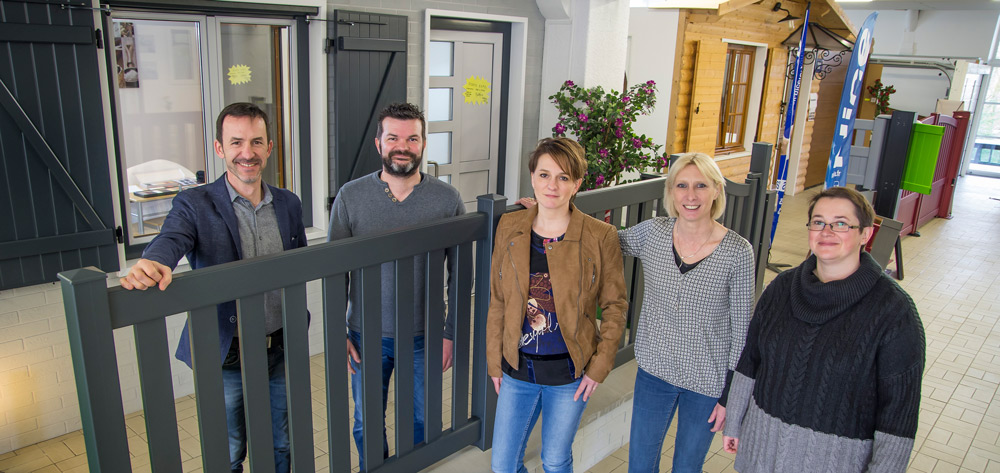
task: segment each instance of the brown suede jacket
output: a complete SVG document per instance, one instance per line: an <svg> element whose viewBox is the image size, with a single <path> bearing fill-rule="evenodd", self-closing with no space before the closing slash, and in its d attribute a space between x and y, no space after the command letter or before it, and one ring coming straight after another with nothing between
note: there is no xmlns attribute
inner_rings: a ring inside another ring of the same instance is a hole
<svg viewBox="0 0 1000 473"><path fill-rule="evenodd" d="M625 326L625 314L628 305L625 287L623 261L616 230L610 225L584 214L571 205L571 219L563 240L551 243L546 252L556 311L563 337L577 371L574 377L580 377L585 373L593 380L602 383L613 367L615 355ZM489 376L502 377L501 356L517 369L519 360L518 347L527 306L529 279L531 228L538 211L536 206L530 209L508 213L502 216L497 230L491 268L490 304L487 322L487 358ZM603 308L599 330L595 315L597 307Z"/></svg>

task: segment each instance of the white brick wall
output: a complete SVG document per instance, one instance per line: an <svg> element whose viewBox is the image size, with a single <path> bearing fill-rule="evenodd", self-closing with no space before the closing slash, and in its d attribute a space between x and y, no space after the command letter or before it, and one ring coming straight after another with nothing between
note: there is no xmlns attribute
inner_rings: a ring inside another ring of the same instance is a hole
<svg viewBox="0 0 1000 473"><path fill-rule="evenodd" d="M56 283L0 291L0 414L0 454L49 439L82 428L60 285ZM115 344L124 410L126 414L143 409L142 405L133 333L130 329L115 330ZM172 356L185 320L184 315L174 315L167 318L168 342L175 398L193 393L193 379L189 368ZM323 344L320 282L307 284L307 304L313 316L309 331L310 355L322 352Z"/></svg>
<svg viewBox="0 0 1000 473"><path fill-rule="evenodd" d="M42 441L80 428L79 412L60 290L58 285L53 283L4 291L0 291L0 413L0 453Z"/></svg>

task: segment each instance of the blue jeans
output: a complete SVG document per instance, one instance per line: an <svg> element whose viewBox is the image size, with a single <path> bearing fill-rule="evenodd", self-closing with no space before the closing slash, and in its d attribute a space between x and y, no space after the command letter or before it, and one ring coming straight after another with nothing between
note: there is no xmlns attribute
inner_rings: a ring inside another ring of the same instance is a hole
<svg viewBox="0 0 1000 473"><path fill-rule="evenodd" d="M567 385L553 386L541 385L517 380L504 373L497 404L491 462L492 470L497 473L527 473L523 463L526 446L530 433L543 410L541 459L545 473L573 472L572 444L587 401L572 400L583 378Z"/></svg>
<svg viewBox="0 0 1000 473"><path fill-rule="evenodd" d="M414 388L413 399L414 419L413 430L414 446L424 441L424 364L424 335L414 336ZM356 373L351 376L351 388L353 399L355 404L353 434L358 451L360 471L365 471L363 433L364 426L362 414L363 400L361 372L361 365L349 360ZM390 378L395 364L395 342L393 338L382 338L382 354L381 358L382 374L382 411L384 416L387 406L387 401ZM360 354L361 333L349 329L349 338ZM383 457L388 458L388 445L385 430L383 428Z"/></svg>
<svg viewBox="0 0 1000 473"><path fill-rule="evenodd" d="M269 391L271 404L272 428L275 469L276 473L288 473L290 469L290 459L284 354L282 347L275 347L268 350ZM243 399L243 389L241 371L237 363L235 367L225 366L222 371L231 464L231 469L234 473L243 471L242 464L246 456L247 450L246 428Z"/></svg>
<svg viewBox="0 0 1000 473"><path fill-rule="evenodd" d="M672 385L638 368L634 392L629 451L629 472L658 472L662 445L676 409L679 413L672 469L674 473L703 472L702 468L714 434L708 420L719 399L707 396Z"/></svg>

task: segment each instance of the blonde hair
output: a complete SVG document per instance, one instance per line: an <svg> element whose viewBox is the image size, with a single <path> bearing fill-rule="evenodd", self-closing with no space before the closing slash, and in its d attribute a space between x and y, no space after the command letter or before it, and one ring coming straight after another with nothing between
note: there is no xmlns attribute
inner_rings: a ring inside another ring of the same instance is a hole
<svg viewBox="0 0 1000 473"><path fill-rule="evenodd" d="M671 217L677 217L678 213L675 208L671 190L674 186L677 174L688 165L694 165L705 178L710 181L718 191L718 196L713 200L711 211L711 218L718 220L723 214L726 207L725 180L718 166L712 158L706 154L693 152L681 154L669 168L666 178L666 188L664 198L664 206Z"/></svg>

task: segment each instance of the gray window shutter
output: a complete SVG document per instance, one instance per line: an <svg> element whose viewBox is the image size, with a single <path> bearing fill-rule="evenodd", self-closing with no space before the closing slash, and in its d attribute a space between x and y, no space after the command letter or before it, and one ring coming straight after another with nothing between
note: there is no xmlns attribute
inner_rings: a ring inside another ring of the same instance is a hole
<svg viewBox="0 0 1000 473"><path fill-rule="evenodd" d="M54 281L59 271L94 265L104 271L119 270L113 214L111 183L98 66L98 41L89 4L3 1L0 14L0 155L2 162L0 185L0 290Z"/></svg>
<svg viewBox="0 0 1000 473"><path fill-rule="evenodd" d="M373 143L376 133L378 113L389 103L406 101L406 80L407 16L385 15L337 10L330 25L330 52L334 57L329 63L333 86L331 97L333 114L330 141L331 145L330 182L331 196L345 183L381 168L381 162Z"/></svg>

